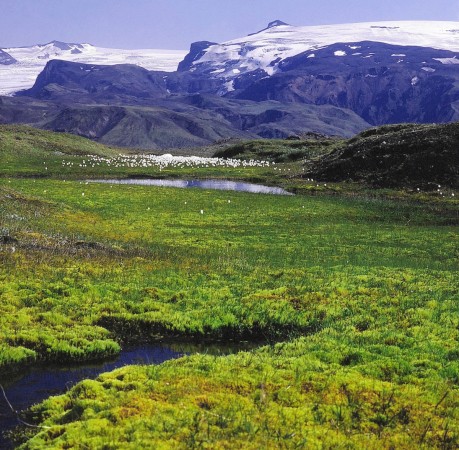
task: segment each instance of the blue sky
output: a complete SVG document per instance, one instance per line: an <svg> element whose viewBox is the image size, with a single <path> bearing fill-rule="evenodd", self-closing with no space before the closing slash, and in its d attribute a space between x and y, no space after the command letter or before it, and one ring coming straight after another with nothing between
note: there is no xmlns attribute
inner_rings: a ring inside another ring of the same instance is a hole
<svg viewBox="0 0 459 450"><path fill-rule="evenodd" d="M318 1L296 0L62 0L0 0L0 47L21 46L48 42L54 39L69 42L89 42L99 46L126 48L154 48L187 49L192 41L205 40L221 42L263 29L270 20L280 19L293 25L308 25L385 20L448 20L459 21L459 2L455 0L345 0L322 0Z"/></svg>

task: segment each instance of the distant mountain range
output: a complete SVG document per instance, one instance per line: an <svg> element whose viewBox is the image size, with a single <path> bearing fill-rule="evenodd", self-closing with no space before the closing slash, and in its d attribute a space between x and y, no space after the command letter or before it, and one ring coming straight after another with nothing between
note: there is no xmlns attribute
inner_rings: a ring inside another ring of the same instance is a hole
<svg viewBox="0 0 459 450"><path fill-rule="evenodd" d="M318 27L293 27L277 20L260 32L222 44L203 43L192 46L190 53L179 66L179 72L193 74L194 79L201 77L206 82L197 83L200 91L253 101L274 100L286 103L327 104L350 109L372 125L402 122L446 122L458 119L459 93L456 87L459 74L459 22L388 22L322 26Z"/></svg>
<svg viewBox="0 0 459 450"><path fill-rule="evenodd" d="M149 148L160 148L203 145L219 139L265 137L283 138L307 132L344 136L351 136L373 125L407 122L427 123L459 121L459 22L385 22L309 27L294 27L275 20L260 32L221 44L204 41L192 44L189 53L151 50L119 50L99 49L89 44L70 44L54 41L45 45L4 50L0 54L0 92L11 93L14 84L30 88L0 100L0 123L24 122L48 129L71 132L112 144ZM42 70L32 87L30 77L38 69ZM30 76L27 82L23 82L26 71Z"/></svg>
<svg viewBox="0 0 459 450"><path fill-rule="evenodd" d="M185 50L166 50L148 49L134 50L103 48L94 46L90 44L67 43L58 41L53 41L46 44L39 44L26 47L6 48L0 49L0 95L10 95L20 90L31 88L39 74L43 69L48 61L57 59L96 65L135 64L150 70L175 71L179 63L187 53Z"/></svg>
<svg viewBox="0 0 459 450"><path fill-rule="evenodd" d="M263 31L241 38L232 40L222 44L210 43L201 46L194 44L187 58L188 64L179 65L179 70L189 70L206 74L215 78L224 79L227 84L227 91L237 88L238 80L246 74L260 73L260 75L269 76L285 71L284 62L290 58L297 57L313 59L316 51L338 43L343 45L334 55L338 58L348 55L360 60L369 58L378 64L378 54L372 51L361 51L354 43L363 41L407 47L428 47L459 52L459 22L377 22L334 25L295 27L280 21L273 21ZM404 60L394 55L395 61ZM233 79L233 84L228 83Z"/></svg>

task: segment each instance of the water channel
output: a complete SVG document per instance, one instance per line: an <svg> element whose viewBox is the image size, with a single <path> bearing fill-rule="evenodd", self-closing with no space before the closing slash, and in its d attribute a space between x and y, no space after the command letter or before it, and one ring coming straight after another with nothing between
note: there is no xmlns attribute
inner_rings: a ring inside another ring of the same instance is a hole
<svg viewBox="0 0 459 450"><path fill-rule="evenodd" d="M66 391L83 379L95 379L99 374L132 364L142 365L149 364L157 364L186 355L196 353L206 353L218 355L230 354L242 350L247 350L258 346L262 343L244 342L229 344L213 344L205 345L176 343L172 344L144 344L123 349L116 359L97 363L87 363L69 366L51 365L34 367L15 376L6 377L0 381L4 389L5 396L0 388L0 449L5 450L14 448L5 433L22 424L17 415L11 410L10 405L19 413L51 396L60 394Z"/></svg>
<svg viewBox="0 0 459 450"><path fill-rule="evenodd" d="M6 399L0 389L0 449L6 449L13 448L4 433L20 424L17 415L12 412L8 402L17 411L22 411L39 402L53 395L57 395L64 392L83 379L95 378L101 373L107 372L129 364L159 364L165 361L183 356L184 353L161 345L143 345L138 347L125 349L115 360L91 364L67 366L40 366L2 381Z"/></svg>

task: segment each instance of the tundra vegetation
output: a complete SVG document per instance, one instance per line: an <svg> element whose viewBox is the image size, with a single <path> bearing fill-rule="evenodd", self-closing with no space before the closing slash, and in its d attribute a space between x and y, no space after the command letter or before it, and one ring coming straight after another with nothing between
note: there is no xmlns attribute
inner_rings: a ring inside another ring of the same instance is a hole
<svg viewBox="0 0 459 450"><path fill-rule="evenodd" d="M457 191L443 187L441 191L372 189L350 183L319 183L303 176L303 160L261 164L176 166L106 164L104 158L119 158L119 151L71 136L47 133L22 127L7 127L0 129L0 230L0 373L4 374L47 361L85 361L116 355L127 342L165 340L209 342L239 340L260 341L260 348L225 356L196 354L155 366L129 366L80 383L63 394L48 399L27 412L27 419L40 427L24 430L17 444L21 449L64 448L453 448L459 447L459 336L458 217ZM279 185L300 194L292 197L235 192L87 183L86 179L115 176L187 177L243 179Z"/></svg>

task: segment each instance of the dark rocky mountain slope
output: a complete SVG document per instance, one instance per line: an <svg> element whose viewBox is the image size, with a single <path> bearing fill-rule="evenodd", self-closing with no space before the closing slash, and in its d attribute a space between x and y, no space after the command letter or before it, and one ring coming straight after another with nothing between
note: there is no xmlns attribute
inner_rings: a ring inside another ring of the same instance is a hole
<svg viewBox="0 0 459 450"><path fill-rule="evenodd" d="M313 52L310 51L287 59L279 64L280 71L271 77L264 77L243 90L228 94L237 98L261 101L269 99L284 102L319 104L330 104L338 107L351 109L365 120L374 125L407 122L429 123L459 120L458 108L459 104L459 64L447 63L456 59L457 53L442 50L419 47L407 47L371 42L359 42L355 43L335 44Z"/></svg>
<svg viewBox="0 0 459 450"><path fill-rule="evenodd" d="M15 64L17 61L10 55L6 52L0 49L0 65L8 65Z"/></svg>
<svg viewBox="0 0 459 450"><path fill-rule="evenodd" d="M64 103L110 103L123 104L144 103L165 96L168 90L165 83L166 73L149 71L138 66L125 64L117 65L98 65L86 64L57 60L50 60L38 77L33 87L28 90L20 91L17 96L26 96L45 100L54 100Z"/></svg>
<svg viewBox="0 0 459 450"><path fill-rule="evenodd" d="M71 133L90 138L106 144L147 149L153 149L207 145L217 141L229 139L256 139L262 137L283 138L298 134L306 130L314 132L323 132L328 135L352 136L369 126L353 112L331 106L293 105L287 106L275 101L261 102L233 100L212 96L204 96L196 94L191 96L177 96L170 99L157 100L157 106L124 105L63 103L40 100L28 97L0 97L0 124L24 123L44 129Z"/></svg>
<svg viewBox="0 0 459 450"><path fill-rule="evenodd" d="M232 127L228 122L205 111L198 111L194 114L185 112L176 112L168 109L157 107L148 107L95 105L80 105L64 108L51 120L40 126L44 129L70 133L89 138L105 144L142 149L152 149L175 148L204 146L219 140L225 139L256 138L255 134L238 130Z"/></svg>

